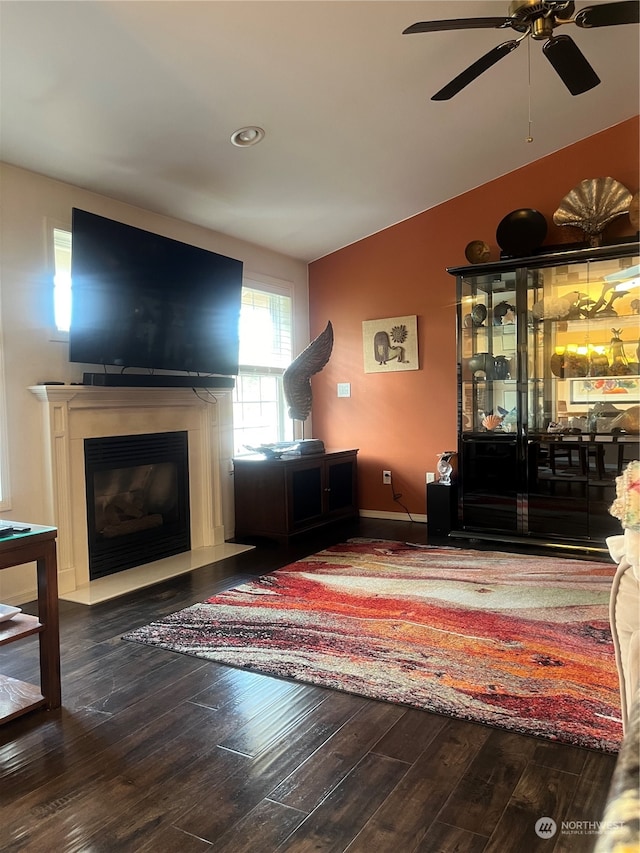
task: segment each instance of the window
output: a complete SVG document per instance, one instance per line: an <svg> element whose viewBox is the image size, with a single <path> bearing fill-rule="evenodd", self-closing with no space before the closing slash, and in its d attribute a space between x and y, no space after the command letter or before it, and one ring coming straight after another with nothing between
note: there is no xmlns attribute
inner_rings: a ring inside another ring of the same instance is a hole
<svg viewBox="0 0 640 853"><path fill-rule="evenodd" d="M240 455L260 444L293 439L293 422L287 415L282 383L282 374L292 359L292 297L281 288L276 288L257 282L251 282L243 287L240 321L240 369L234 392L233 407L234 437L234 455Z"/></svg>
<svg viewBox="0 0 640 853"><path fill-rule="evenodd" d="M54 282L53 298L55 327L58 332L69 332L71 313L71 232L53 227Z"/></svg>

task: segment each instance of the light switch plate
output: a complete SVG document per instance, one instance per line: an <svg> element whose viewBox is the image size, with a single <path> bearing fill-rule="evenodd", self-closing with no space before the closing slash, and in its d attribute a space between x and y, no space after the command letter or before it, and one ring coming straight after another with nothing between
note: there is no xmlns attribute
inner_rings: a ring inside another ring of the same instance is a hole
<svg viewBox="0 0 640 853"><path fill-rule="evenodd" d="M350 383L346 382L344 383L337 383L337 397L351 397L351 388Z"/></svg>

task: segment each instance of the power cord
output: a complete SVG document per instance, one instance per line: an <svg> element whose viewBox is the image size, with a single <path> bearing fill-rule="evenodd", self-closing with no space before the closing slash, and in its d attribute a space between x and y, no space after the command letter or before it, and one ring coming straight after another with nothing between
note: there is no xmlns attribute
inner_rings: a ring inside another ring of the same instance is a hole
<svg viewBox="0 0 640 853"><path fill-rule="evenodd" d="M192 390L196 397L202 401L210 405L216 405L218 402L218 400L214 393L207 391L207 396L205 397L200 394L198 388L192 386Z"/></svg>
<svg viewBox="0 0 640 853"><path fill-rule="evenodd" d="M413 522L415 521L411 515L408 509L401 501L402 493L396 492L393 483L393 477L391 474L390 482L392 493L392 497L395 502L399 504L408 516L410 521Z"/></svg>

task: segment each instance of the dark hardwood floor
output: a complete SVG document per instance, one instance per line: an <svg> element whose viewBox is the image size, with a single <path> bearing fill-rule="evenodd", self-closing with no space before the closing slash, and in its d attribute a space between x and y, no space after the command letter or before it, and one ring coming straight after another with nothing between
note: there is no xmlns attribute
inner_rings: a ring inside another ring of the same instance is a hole
<svg viewBox="0 0 640 853"><path fill-rule="evenodd" d="M92 608L61 601L62 710L35 713L0 726L0 848L4 851L68 851L156 853L255 853L325 851L393 853L481 853L592 851L595 835L560 833L561 821L600 821L616 757L398 706L249 672L120 640L122 633L232 586L356 534L423 543L427 540L424 523L363 520L304 537L288 547L269 545ZM31 639L0 648L0 672L27 680L37 680L37 646ZM560 829L552 839L538 837L533 829L537 818L551 816Z"/></svg>

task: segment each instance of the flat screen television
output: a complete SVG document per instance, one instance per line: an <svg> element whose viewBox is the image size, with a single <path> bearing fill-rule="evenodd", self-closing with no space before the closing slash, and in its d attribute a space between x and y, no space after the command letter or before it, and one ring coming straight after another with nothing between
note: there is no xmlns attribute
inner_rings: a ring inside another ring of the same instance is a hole
<svg viewBox="0 0 640 853"><path fill-rule="evenodd" d="M72 299L69 356L70 362L128 368L235 376L238 371L239 345L239 321L243 265L240 261L74 208L72 212Z"/></svg>

